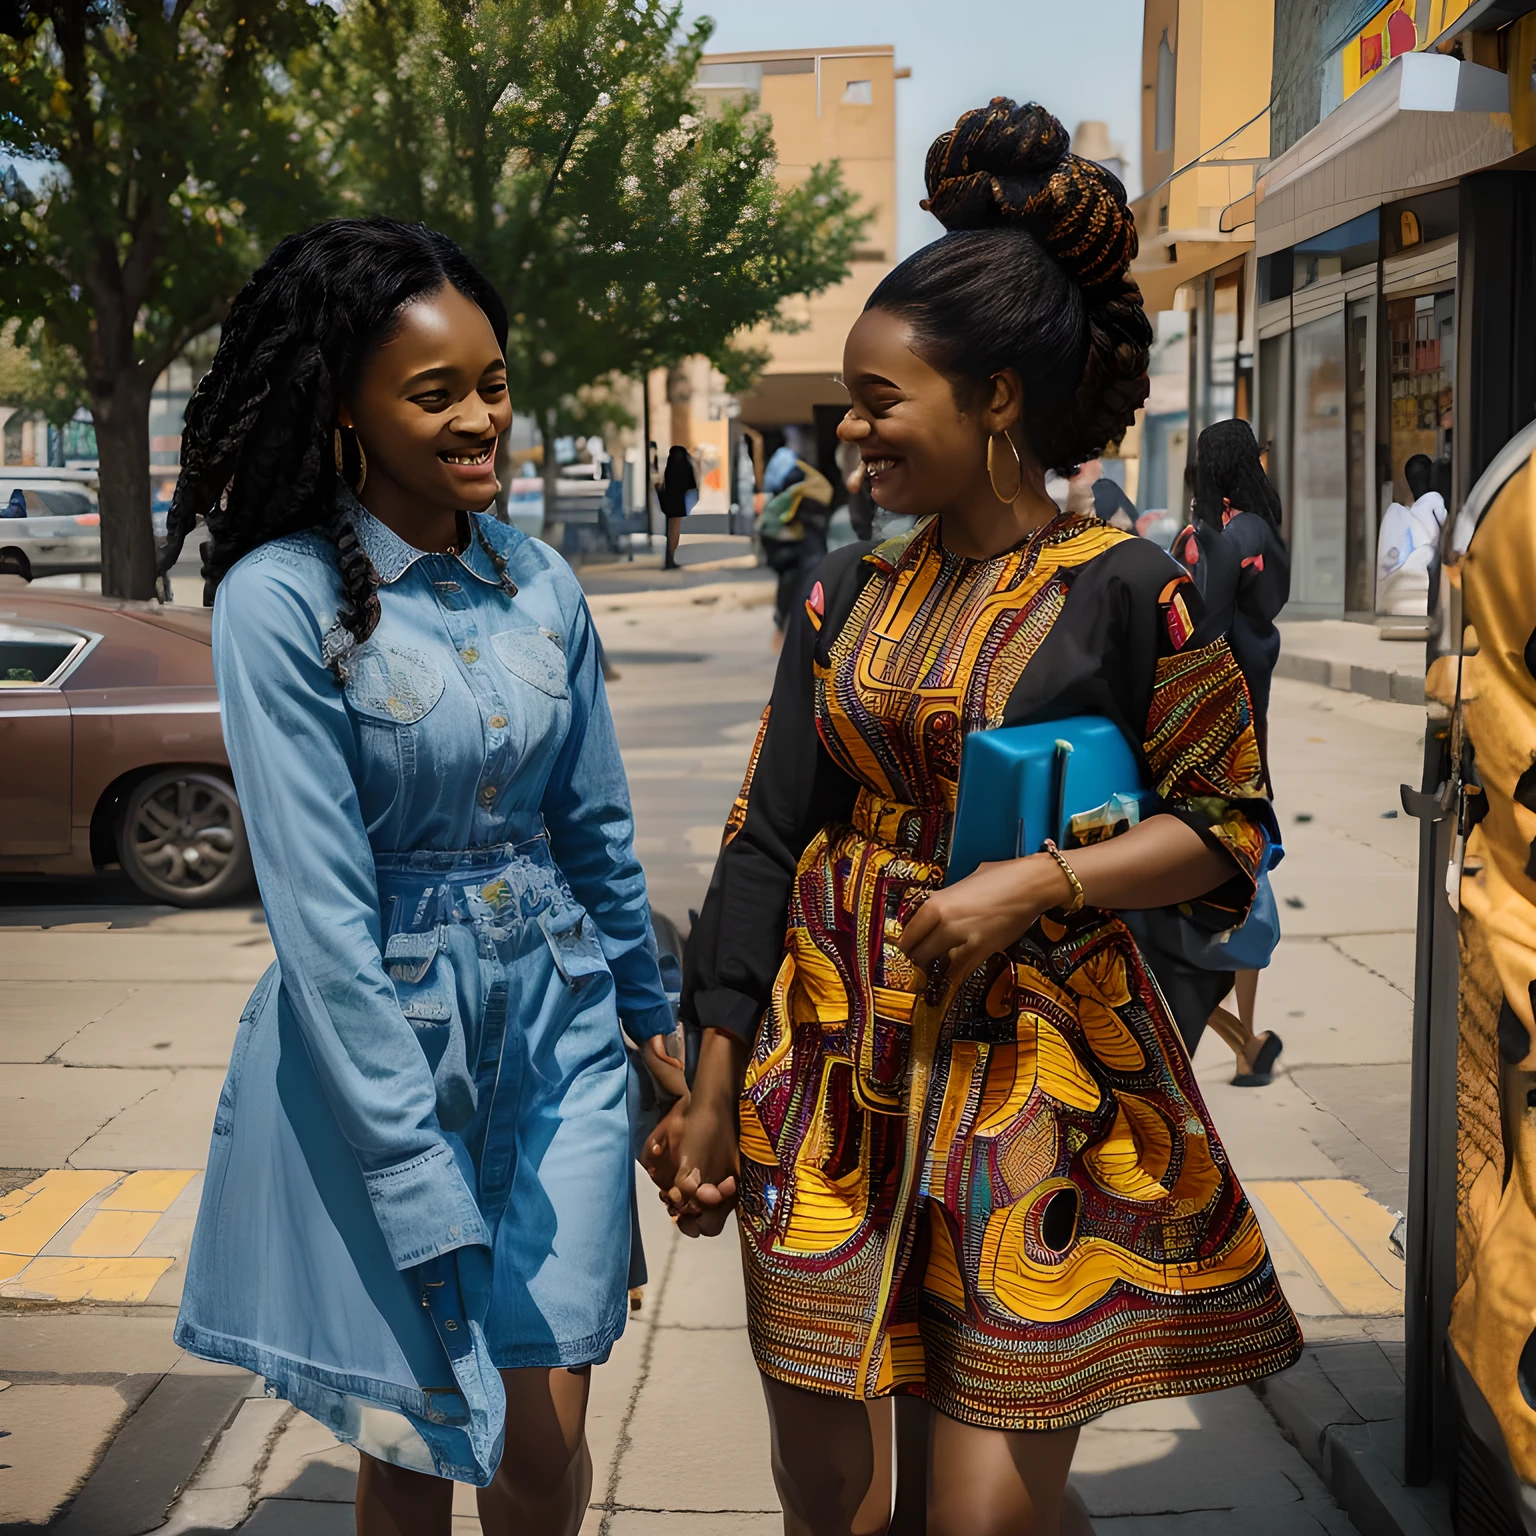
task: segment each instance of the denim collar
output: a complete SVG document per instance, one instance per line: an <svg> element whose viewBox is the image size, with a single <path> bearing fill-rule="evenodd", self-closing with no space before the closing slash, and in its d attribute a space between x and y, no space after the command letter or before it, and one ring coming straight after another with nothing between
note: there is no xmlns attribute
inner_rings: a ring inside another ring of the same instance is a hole
<svg viewBox="0 0 1536 1536"><path fill-rule="evenodd" d="M347 487L338 491L338 498L351 522L359 543L372 563L382 585L391 585L402 577L419 561L426 558L441 558L408 543L365 508ZM482 514L468 513L471 535L467 549L454 557L463 568L487 585L500 586L500 577L484 546L477 524Z"/></svg>

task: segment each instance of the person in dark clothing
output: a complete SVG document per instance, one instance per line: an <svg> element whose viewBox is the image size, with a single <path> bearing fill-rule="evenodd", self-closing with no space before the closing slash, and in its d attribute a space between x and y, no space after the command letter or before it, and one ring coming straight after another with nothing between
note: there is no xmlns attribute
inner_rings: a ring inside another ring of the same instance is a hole
<svg viewBox="0 0 1536 1536"><path fill-rule="evenodd" d="M1225 634L1248 688L1267 784L1267 714L1272 678L1282 642L1274 621L1290 596L1289 555L1280 531L1282 504L1262 465L1254 435L1246 421L1235 419L1212 424L1197 440L1193 523L1175 540L1172 552L1190 573L1203 598L1208 621ZM1208 1024L1233 1050L1239 1066L1234 1081L1238 1086L1263 1086L1270 1082L1283 1045L1272 1031L1257 1037L1252 1029L1259 970L1241 967L1234 972L1210 972L1209 988L1232 976L1238 1007L1237 1016L1218 1003L1208 1011ZM1266 873L1255 911L1265 902L1274 910Z"/></svg>
<svg viewBox="0 0 1536 1536"><path fill-rule="evenodd" d="M660 507L667 521L667 537L664 570L678 569L676 553L680 536L682 518L688 514L697 498L697 482L692 460L685 447L675 444L670 448L661 481L657 488Z"/></svg>

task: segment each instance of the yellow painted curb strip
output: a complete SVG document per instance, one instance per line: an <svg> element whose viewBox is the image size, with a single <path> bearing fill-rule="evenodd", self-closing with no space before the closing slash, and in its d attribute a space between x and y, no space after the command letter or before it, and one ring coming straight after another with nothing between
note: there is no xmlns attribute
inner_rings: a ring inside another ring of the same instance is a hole
<svg viewBox="0 0 1536 1536"><path fill-rule="evenodd" d="M1343 1227L1309 1191L1308 1185L1291 1181L1256 1181L1252 1188L1320 1281L1346 1312L1358 1315L1400 1314L1403 1307L1403 1288L1390 1284ZM1374 1221L1361 1211L1355 1201L1344 1199L1335 1187L1323 1191L1325 1197L1365 1238ZM1334 1187L1346 1181L1308 1181ZM1359 1186L1354 1186L1362 1200L1374 1205Z"/></svg>
<svg viewBox="0 0 1536 1536"><path fill-rule="evenodd" d="M0 1198L0 1254L34 1256L95 1196L123 1177L120 1171L82 1171L63 1169L51 1170L29 1184Z"/></svg>
<svg viewBox="0 0 1536 1536"><path fill-rule="evenodd" d="M15 1279L0 1287L0 1295L25 1299L50 1299L61 1302L92 1300L100 1302L145 1303L156 1282L176 1262L170 1258L43 1258L34 1259Z"/></svg>

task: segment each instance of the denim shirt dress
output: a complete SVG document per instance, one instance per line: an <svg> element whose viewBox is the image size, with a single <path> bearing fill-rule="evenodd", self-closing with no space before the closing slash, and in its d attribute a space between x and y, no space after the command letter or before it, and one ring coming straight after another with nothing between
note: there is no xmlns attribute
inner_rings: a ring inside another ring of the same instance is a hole
<svg viewBox="0 0 1536 1536"><path fill-rule="evenodd" d="M644 877L633 853L630 803L587 609L575 578L556 552L487 516L462 555L425 554L406 544L343 492L360 542L380 576L381 622L361 647L334 623L342 598L334 547L316 532L266 542L229 571L214 609L214 661L229 752L277 959L258 984L242 1017L217 1115L175 1339L191 1353L263 1374L269 1395L286 1398L371 1456L484 1486L499 1462L505 1418L498 1368L574 1366L604 1360L626 1321L632 1179L622 1021L637 1041L673 1027L651 935ZM506 584L482 540L504 557Z"/></svg>

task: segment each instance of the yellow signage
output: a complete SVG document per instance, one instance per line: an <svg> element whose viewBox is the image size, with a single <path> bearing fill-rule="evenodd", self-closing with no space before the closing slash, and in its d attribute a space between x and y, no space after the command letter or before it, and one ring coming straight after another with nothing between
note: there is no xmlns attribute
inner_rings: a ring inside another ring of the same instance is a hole
<svg viewBox="0 0 1536 1536"><path fill-rule="evenodd" d="M1417 0L1389 0L1357 35L1345 43L1342 54L1343 94L1346 99L1386 68L1393 58L1420 49L1424 44L1416 25ZM1469 0L1432 0L1432 5L1439 11L1457 7L1464 11Z"/></svg>

